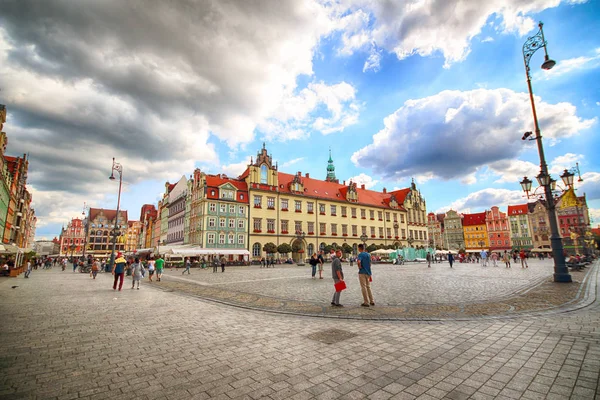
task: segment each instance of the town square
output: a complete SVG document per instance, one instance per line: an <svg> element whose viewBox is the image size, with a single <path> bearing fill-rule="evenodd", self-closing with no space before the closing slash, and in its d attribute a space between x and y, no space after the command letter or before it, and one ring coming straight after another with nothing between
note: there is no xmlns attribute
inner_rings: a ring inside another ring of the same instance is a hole
<svg viewBox="0 0 600 400"><path fill-rule="evenodd" d="M467 0L263 0L91 1L57 0L0 0L0 337L0 398L270 399L600 399L599 275L600 235L600 123L600 8L597 0L522 0L478 2Z"/></svg>

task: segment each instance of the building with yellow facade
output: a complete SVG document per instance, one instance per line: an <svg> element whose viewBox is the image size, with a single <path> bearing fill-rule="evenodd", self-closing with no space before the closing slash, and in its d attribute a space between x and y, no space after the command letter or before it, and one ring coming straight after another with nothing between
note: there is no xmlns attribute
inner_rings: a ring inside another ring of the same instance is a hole
<svg viewBox="0 0 600 400"><path fill-rule="evenodd" d="M287 243L292 247L294 260L301 260L328 245L341 246L346 243L356 251L359 243L398 246L426 246L428 241L427 230L426 203L413 181L411 187L391 192L367 190L364 185L359 186L353 182L339 182L335 177L335 169L330 156L326 180L319 180L300 173L291 174L280 172L264 146L240 178L246 182L249 195L249 249L254 260L266 256L264 249L266 243L280 244Z"/></svg>
<svg viewBox="0 0 600 400"><path fill-rule="evenodd" d="M480 212L482 213L464 214L462 223L463 227L464 236L466 251L479 251L485 249L489 249L489 243L486 222L486 212Z"/></svg>

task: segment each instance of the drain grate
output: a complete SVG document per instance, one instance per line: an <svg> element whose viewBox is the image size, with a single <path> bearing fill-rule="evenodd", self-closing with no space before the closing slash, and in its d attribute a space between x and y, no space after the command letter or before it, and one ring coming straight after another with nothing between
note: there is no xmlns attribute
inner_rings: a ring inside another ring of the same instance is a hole
<svg viewBox="0 0 600 400"><path fill-rule="evenodd" d="M327 344L334 344L357 336L357 334L348 331L337 329L330 329L326 330L320 331L307 335L307 338Z"/></svg>

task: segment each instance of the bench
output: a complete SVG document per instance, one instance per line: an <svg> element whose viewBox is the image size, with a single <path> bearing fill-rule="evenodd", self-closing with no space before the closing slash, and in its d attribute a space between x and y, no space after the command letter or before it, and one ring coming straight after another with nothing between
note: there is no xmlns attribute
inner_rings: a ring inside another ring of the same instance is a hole
<svg viewBox="0 0 600 400"><path fill-rule="evenodd" d="M572 269L570 270L575 270L579 271L587 267L585 263L569 262L566 263L566 264L568 268Z"/></svg>

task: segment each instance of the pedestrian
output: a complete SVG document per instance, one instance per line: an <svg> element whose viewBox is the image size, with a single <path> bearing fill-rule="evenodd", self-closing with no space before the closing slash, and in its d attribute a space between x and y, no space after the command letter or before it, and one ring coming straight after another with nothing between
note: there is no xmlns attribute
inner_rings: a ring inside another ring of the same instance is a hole
<svg viewBox="0 0 600 400"><path fill-rule="evenodd" d="M189 258L190 257L186 257L184 261L184 266L185 268L183 272L182 273L183 276L187 270L189 276L190 272L191 262Z"/></svg>
<svg viewBox="0 0 600 400"><path fill-rule="evenodd" d="M98 272L101 267L100 262L98 259L95 259L92 264L91 271L91 275L95 281Z"/></svg>
<svg viewBox="0 0 600 400"><path fill-rule="evenodd" d="M367 307L375 305L372 293L370 284L372 280L371 262L371 258L369 253L365 251L364 244L359 244L358 247L359 252L357 260L359 279L362 294L363 298L363 302L360 306Z"/></svg>
<svg viewBox="0 0 600 400"><path fill-rule="evenodd" d="M77 266L78 264L77 259L73 258L72 260L73 268L73 272L76 272ZM41 266L41 261L40 264Z"/></svg>
<svg viewBox="0 0 600 400"><path fill-rule="evenodd" d="M33 267L31 261L28 260L27 263L27 268L24 276L25 278L29 278L29 276L31 273Z"/></svg>
<svg viewBox="0 0 600 400"><path fill-rule="evenodd" d="M519 254L520 259L522 267L523 268L528 268L527 260L527 256L524 250L522 249Z"/></svg>
<svg viewBox="0 0 600 400"><path fill-rule="evenodd" d="M482 250L480 254L482 266L486 267L488 265L487 260L487 252L484 250Z"/></svg>
<svg viewBox="0 0 600 400"><path fill-rule="evenodd" d="M159 254L158 257L155 261L156 275L157 279L160 283L162 276L165 262Z"/></svg>
<svg viewBox="0 0 600 400"><path fill-rule="evenodd" d="M153 282L152 281L155 270L155 262L153 257L152 256L148 262L148 268L149 278L149 282Z"/></svg>
<svg viewBox="0 0 600 400"><path fill-rule="evenodd" d="M227 260L224 255L223 256L222 255L220 259L221 267L221 272L224 273L225 269L225 267Z"/></svg>
<svg viewBox="0 0 600 400"><path fill-rule="evenodd" d="M509 253L505 250L502 259L505 264L505 268L511 268L510 257Z"/></svg>
<svg viewBox="0 0 600 400"><path fill-rule="evenodd" d="M432 253L428 252L427 251L426 258L428 264L428 268L432 267L431 266L431 254Z"/></svg>
<svg viewBox="0 0 600 400"><path fill-rule="evenodd" d="M219 260L217 255L214 255L212 261L213 269L213 273L217 273L218 272Z"/></svg>
<svg viewBox="0 0 600 400"><path fill-rule="evenodd" d="M334 254L332 258L332 275L334 282L334 286L341 282L344 282L344 278L343 273L341 261L341 250L337 250ZM335 307L344 307L340 302L340 297L342 289L338 289L337 285L335 289L336 290L333 296L332 300L331 305Z"/></svg>
<svg viewBox="0 0 600 400"><path fill-rule="evenodd" d="M141 264L139 258L136 257L134 261L131 266L132 274L132 285L131 289L135 289L134 288L137 281L137 289L139 290L140 281L142 278L143 274L145 270L142 263Z"/></svg>
<svg viewBox="0 0 600 400"><path fill-rule="evenodd" d="M206 263L205 257L202 257L201 260L201 269L205 269L207 268Z"/></svg>
<svg viewBox="0 0 600 400"><path fill-rule="evenodd" d="M495 268L497 266L498 254L496 252L492 252L491 256L492 262L492 264Z"/></svg>
<svg viewBox="0 0 600 400"><path fill-rule="evenodd" d="M324 261L323 252L322 249L319 253L318 258L318 265L319 279L323 279L322 272L323 274L324 266Z"/></svg>
<svg viewBox="0 0 600 400"><path fill-rule="evenodd" d="M513 261L516 265L518 254L519 254L518 251L515 250L513 253Z"/></svg>
<svg viewBox="0 0 600 400"><path fill-rule="evenodd" d="M315 254L314 252L309 261L310 266L311 264L312 272L312 279L316 279L317 264L319 264L319 262L316 252Z"/></svg>
<svg viewBox="0 0 600 400"><path fill-rule="evenodd" d="M449 252L448 255L448 261L450 265L450 268L453 268L454 258L451 252Z"/></svg>
<svg viewBox="0 0 600 400"><path fill-rule="evenodd" d="M112 268L112 273L114 276L113 290L117 290L117 281L119 281L118 291L121 291L123 284L124 277L127 261L122 257L122 253L118 252Z"/></svg>
<svg viewBox="0 0 600 400"><path fill-rule="evenodd" d="M260 262L261 264L260 263L261 267L259 268L264 268L266 266L265 263L265 259L266 258L262 257Z"/></svg>

